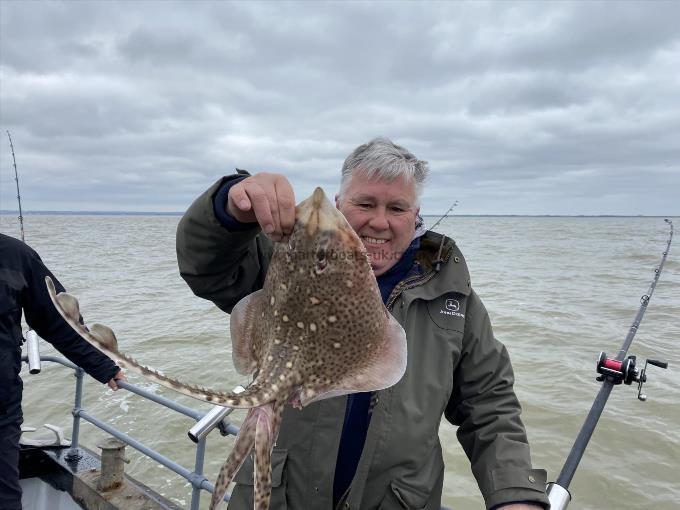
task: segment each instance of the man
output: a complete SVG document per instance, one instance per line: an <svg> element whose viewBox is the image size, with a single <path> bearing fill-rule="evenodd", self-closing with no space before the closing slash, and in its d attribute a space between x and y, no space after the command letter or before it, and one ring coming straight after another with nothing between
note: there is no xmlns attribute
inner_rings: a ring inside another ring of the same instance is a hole
<svg viewBox="0 0 680 510"><path fill-rule="evenodd" d="M11 237L0 233L0 508L4 510L21 510L21 488L19 484L19 440L21 435L20 426L23 420L21 406L23 384L19 375L21 367L21 346L22 342L21 319L23 310L27 324L43 338L49 341L72 362L80 366L91 376L115 390L117 380L125 380L125 376L113 362L78 336L55 309L48 294L44 276L50 276L54 282L58 292L65 290L43 263L37 253L25 244Z"/></svg>
<svg viewBox="0 0 680 510"><path fill-rule="evenodd" d="M511 510L543 508L549 504L544 492L546 472L531 469L529 448L513 388L513 375L506 349L493 336L487 312L472 288L465 262L453 240L422 228L418 203L427 172L427 164L387 139L376 139L358 148L344 161L340 191L335 203L364 243L385 304L407 333L408 365L402 381L386 390L323 400L300 410L287 407L272 458L273 480L272 509L440 509L444 469L438 430L442 415L458 427L458 438L467 454L487 508ZM241 173L219 181L192 204L178 226L177 247L180 273L197 295L209 299L229 314L240 298L262 287L272 250L272 242L286 241L295 221L295 196L285 176L265 173L248 176ZM247 462L237 475L229 509L252 509L252 465Z"/></svg>

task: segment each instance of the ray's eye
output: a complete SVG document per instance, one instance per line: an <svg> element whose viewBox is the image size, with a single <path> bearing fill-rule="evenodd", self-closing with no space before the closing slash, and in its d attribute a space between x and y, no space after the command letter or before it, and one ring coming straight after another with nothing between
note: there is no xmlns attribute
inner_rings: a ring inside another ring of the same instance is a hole
<svg viewBox="0 0 680 510"><path fill-rule="evenodd" d="M321 273L326 269L328 264L326 256L326 250L323 248L319 248L316 252L315 270L317 274Z"/></svg>

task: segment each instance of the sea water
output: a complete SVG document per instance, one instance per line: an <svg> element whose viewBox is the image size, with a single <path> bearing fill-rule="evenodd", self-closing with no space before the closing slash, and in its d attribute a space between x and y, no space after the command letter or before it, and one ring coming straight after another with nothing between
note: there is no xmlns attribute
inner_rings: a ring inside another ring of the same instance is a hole
<svg viewBox="0 0 680 510"><path fill-rule="evenodd" d="M624 340L665 248L669 228L661 218L521 217L453 217L444 220L437 229L455 239L467 259L473 286L489 310L495 334L509 349L516 377L515 388L521 402L535 467L547 468L550 480L555 480L600 386L595 380L596 360L601 350L614 357ZM249 381L235 372L231 359L228 316L209 302L195 297L178 274L175 251L175 232L179 216L116 216L26 215L27 240L70 292L79 298L85 321L105 323L116 331L121 350L171 376L226 390ZM647 357L669 361L668 371L650 367L646 386L647 402L638 401L635 386L616 386L572 483L573 509L677 509L680 493L677 473L680 466L680 247L674 246L629 354L636 354L641 365ZM186 434L194 421L125 391L112 392L87 376L84 409L192 470L195 447ZM41 374L31 376L23 366L25 425L52 423L70 431L75 382L71 370L45 362ZM443 505L459 510L484 508L467 460L456 439L455 427L443 420L440 430L446 465ZM191 487L185 480L128 447L126 471L182 506L189 506ZM209 436L205 472L212 482L234 441L214 432ZM158 387L138 376L128 375L131 382L197 409L208 410L211 406ZM106 434L81 421L81 443L93 449ZM0 232L19 236L15 217L2 216ZM238 425L245 412L235 410L232 419ZM49 344L42 341L42 354L55 353ZM207 508L209 497L203 495L201 508Z"/></svg>

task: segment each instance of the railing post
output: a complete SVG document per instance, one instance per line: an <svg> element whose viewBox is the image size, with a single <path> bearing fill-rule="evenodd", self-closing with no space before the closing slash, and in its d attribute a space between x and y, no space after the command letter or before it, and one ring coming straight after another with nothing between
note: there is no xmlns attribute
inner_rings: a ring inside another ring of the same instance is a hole
<svg viewBox="0 0 680 510"><path fill-rule="evenodd" d="M196 448L194 474L196 475L203 475L204 459L206 444L206 440L205 437L198 441ZM192 484L192 491L191 510L198 510L201 496L201 489L200 485Z"/></svg>
<svg viewBox="0 0 680 510"><path fill-rule="evenodd" d="M68 460L75 460L79 459L81 455L78 451L80 415L82 408L82 402L83 384L84 370L77 366L75 370L76 384L74 408L72 412L73 416L73 424L72 431L71 446L65 458Z"/></svg>

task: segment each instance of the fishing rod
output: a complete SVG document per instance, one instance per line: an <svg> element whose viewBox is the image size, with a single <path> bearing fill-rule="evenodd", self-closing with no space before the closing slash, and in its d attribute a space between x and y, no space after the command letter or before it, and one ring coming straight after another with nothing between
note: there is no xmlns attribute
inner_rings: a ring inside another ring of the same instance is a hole
<svg viewBox="0 0 680 510"><path fill-rule="evenodd" d="M426 229L429 230L433 230L443 219L447 218L451 211L458 205L458 201L456 200L455 200L446 212L431 226Z"/></svg>
<svg viewBox="0 0 680 510"><path fill-rule="evenodd" d="M673 224L671 220L664 219L670 225L669 237L659 265L655 270L655 275L646 294L641 297L641 303L632 325L616 358L608 358L605 352L601 352L597 364L598 380L603 383L597 395L556 482L548 484L547 491L551 506L551 510L565 510L572 498L568 488L589 441L596 427L613 387L622 383L630 385L635 381L638 385L638 399L644 401L648 398L642 391L643 384L647 381L647 368L648 364L664 369L668 366L667 362L653 359L647 359L643 369L639 370L636 366L636 357L626 355L643 317L660 276L671 245L673 234Z"/></svg>
<svg viewBox="0 0 680 510"><path fill-rule="evenodd" d="M41 364L39 348L39 337L33 329L30 328L26 333L25 341L27 346L27 354L29 369L29 373L36 374L41 371ZM20 223L21 239L25 244L25 239L23 219L21 199L20 192L18 174L13 144L9 130L6 131L9 139L13 161L15 176L19 214L18 218Z"/></svg>
<svg viewBox="0 0 680 510"><path fill-rule="evenodd" d="M17 197L19 210L19 214L18 218L20 223L21 237L22 242L25 242L23 219L21 199L19 187L19 182L15 156L14 149L11 137L9 130L7 130L7 134L9 139L13 160L13 164L15 173L15 177L17 192Z"/></svg>

